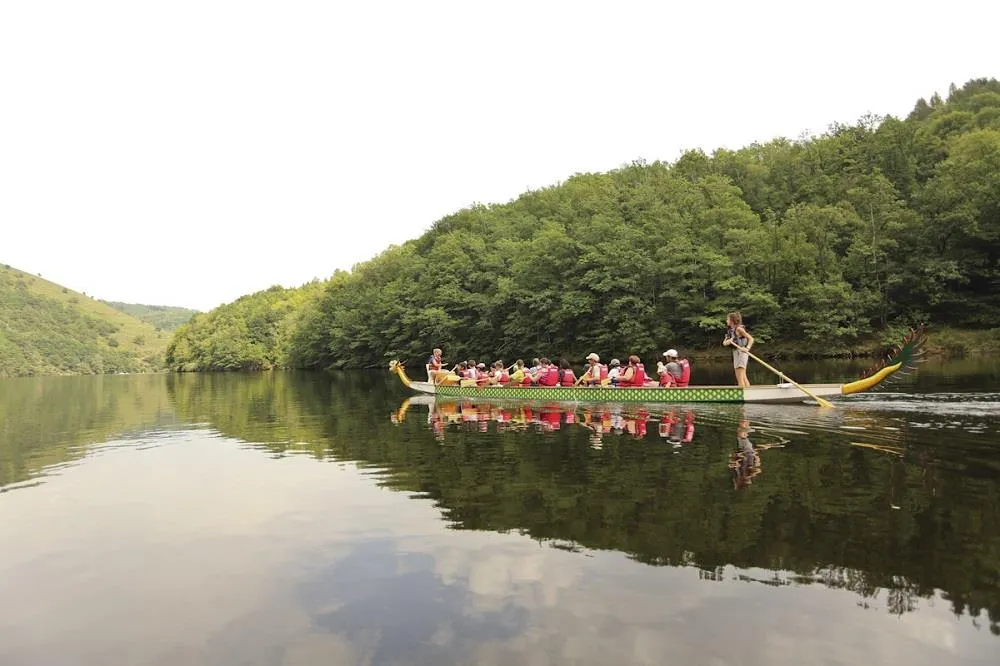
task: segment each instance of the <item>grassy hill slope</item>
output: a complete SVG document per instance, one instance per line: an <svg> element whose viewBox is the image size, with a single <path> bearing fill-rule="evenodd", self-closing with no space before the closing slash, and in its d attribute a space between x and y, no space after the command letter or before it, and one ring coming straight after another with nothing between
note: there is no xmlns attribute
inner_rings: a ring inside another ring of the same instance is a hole
<svg viewBox="0 0 1000 666"><path fill-rule="evenodd" d="M199 311L180 307L137 304L109 301L100 301L111 307L165 331L173 331L189 321Z"/></svg>
<svg viewBox="0 0 1000 666"><path fill-rule="evenodd" d="M155 371L163 368L163 352L168 341L168 334L156 331L154 327L90 297L10 267L0 265L0 377L47 374L90 374Z"/></svg>

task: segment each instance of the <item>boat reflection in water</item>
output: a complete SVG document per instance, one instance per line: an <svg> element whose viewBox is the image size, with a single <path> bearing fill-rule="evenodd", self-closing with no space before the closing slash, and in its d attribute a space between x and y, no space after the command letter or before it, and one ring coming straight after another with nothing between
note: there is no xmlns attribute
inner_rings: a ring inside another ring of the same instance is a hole
<svg viewBox="0 0 1000 666"><path fill-rule="evenodd" d="M447 430L458 432L498 433L526 431L543 434L550 434L579 427L590 431L588 439L592 449L601 449L605 443L622 437L638 440L646 439L654 429L660 441L671 444L675 450L695 443L697 413L692 407L666 406L660 411L649 405L499 402L486 400L444 399L427 396L415 396L406 399L390 417L397 424L404 422L413 406L427 407L426 423L438 441L444 441ZM736 447L727 457L733 488L738 491L748 488L763 471L761 453L773 448L782 448L790 440L764 426L765 433L759 432L752 424L746 407L740 407L736 420ZM762 435L765 441L752 442L751 433L755 439Z"/></svg>
<svg viewBox="0 0 1000 666"><path fill-rule="evenodd" d="M468 431L489 432L489 424L493 421L497 432L527 431L553 433L567 427L579 426L591 430L590 443L593 448L601 448L606 435L627 436L637 439L645 438L654 423L660 438L678 446L691 443L695 435L695 411L671 406L660 413L647 407L621 404L587 404L579 405L563 403L505 403L464 399L444 400L431 397L415 396L405 400L391 418L394 423L403 423L411 406L419 405L428 407L427 423L438 439L443 439L449 426Z"/></svg>

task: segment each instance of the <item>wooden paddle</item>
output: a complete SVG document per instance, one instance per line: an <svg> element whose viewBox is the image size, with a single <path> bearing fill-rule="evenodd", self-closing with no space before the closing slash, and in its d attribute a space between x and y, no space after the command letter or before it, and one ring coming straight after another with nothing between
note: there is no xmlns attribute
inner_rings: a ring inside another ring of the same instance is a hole
<svg viewBox="0 0 1000 666"><path fill-rule="evenodd" d="M592 368L588 368L576 381L573 386L575 387L579 385L586 378L590 375L591 369ZM594 367L599 367L597 366L591 366ZM593 381L593 378L590 379Z"/></svg>
<svg viewBox="0 0 1000 666"><path fill-rule="evenodd" d="M816 395L787 376L787 374L783 373L767 363L755 355L747 349L734 343L731 346L740 351L749 354L747 355L777 375L786 380L807 395L816 401L821 407L835 407L832 403Z"/></svg>

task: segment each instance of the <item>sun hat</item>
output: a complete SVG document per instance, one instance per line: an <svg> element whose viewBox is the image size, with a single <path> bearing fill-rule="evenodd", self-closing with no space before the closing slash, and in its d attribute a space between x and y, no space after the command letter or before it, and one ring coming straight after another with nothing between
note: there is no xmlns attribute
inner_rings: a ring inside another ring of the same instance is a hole
<svg viewBox="0 0 1000 666"><path fill-rule="evenodd" d="M665 352L662 354L666 357L675 357L675 359L678 355L678 352L674 349L670 349Z"/></svg>
<svg viewBox="0 0 1000 666"><path fill-rule="evenodd" d="M620 366L620 360L618 359L612 359L612 361L610 363L611 366Z"/></svg>
<svg viewBox="0 0 1000 666"><path fill-rule="evenodd" d="M600 358L598 354L594 353L590 353L586 358L586 360L600 361Z"/></svg>

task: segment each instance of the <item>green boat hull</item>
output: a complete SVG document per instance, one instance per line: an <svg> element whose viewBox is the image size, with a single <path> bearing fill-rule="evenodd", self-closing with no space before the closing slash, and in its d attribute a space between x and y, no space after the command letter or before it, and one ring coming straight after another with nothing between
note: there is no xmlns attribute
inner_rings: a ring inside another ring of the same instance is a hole
<svg viewBox="0 0 1000 666"><path fill-rule="evenodd" d="M743 389L736 387L639 388L591 387L510 387L488 386L482 387L434 386L434 395L445 397L542 401L632 403L689 403L694 402L741 403L745 401Z"/></svg>

